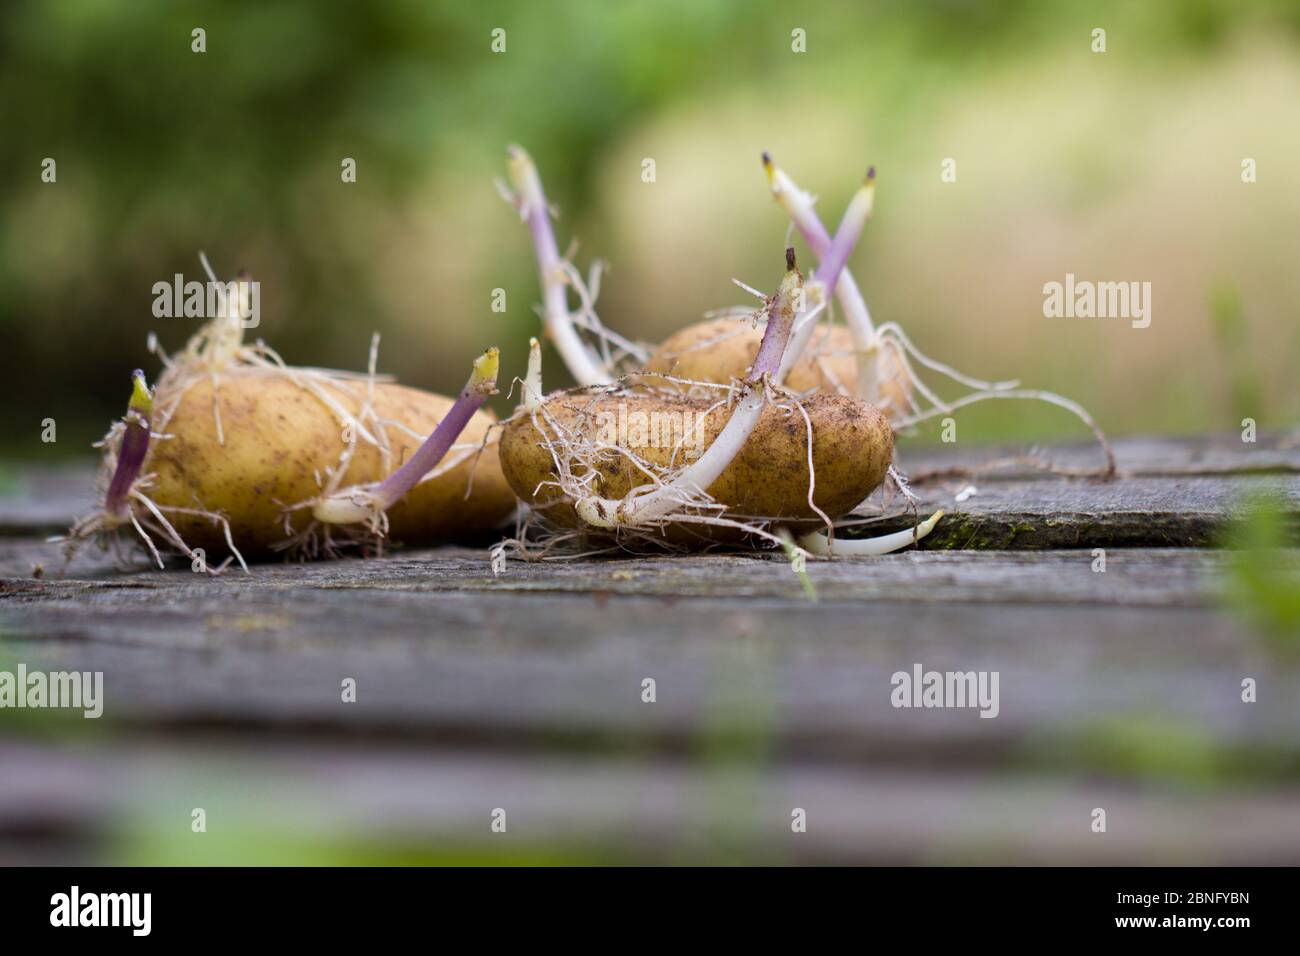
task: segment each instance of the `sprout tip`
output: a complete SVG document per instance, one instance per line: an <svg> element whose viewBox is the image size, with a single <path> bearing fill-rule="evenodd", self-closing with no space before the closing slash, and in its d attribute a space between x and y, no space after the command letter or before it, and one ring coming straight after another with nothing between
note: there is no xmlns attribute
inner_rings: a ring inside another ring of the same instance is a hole
<svg viewBox="0 0 1300 956"><path fill-rule="evenodd" d="M473 364L473 372L469 384L470 389L490 390L494 387L499 368L499 350L496 346L488 348Z"/></svg>
<svg viewBox="0 0 1300 956"><path fill-rule="evenodd" d="M153 406L153 398L142 370L136 369L132 375L133 383L132 392L128 405L129 411L137 412L147 417L151 415Z"/></svg>

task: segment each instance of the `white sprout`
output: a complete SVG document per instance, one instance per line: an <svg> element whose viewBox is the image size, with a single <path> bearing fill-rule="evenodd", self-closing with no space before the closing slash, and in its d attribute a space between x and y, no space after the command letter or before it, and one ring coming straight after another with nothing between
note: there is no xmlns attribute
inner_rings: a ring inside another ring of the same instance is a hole
<svg viewBox="0 0 1300 956"><path fill-rule="evenodd" d="M851 539L829 539L825 531L818 531L805 535L799 539L799 545L812 554L820 556L838 555L843 556L884 555L901 549L918 542L930 533L945 512L939 510L915 527L901 531L869 538Z"/></svg>

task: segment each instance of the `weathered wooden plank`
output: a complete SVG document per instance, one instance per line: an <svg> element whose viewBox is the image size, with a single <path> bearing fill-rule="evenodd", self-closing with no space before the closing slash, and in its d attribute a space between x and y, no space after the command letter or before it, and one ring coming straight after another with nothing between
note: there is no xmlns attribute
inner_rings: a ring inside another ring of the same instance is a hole
<svg viewBox="0 0 1300 956"><path fill-rule="evenodd" d="M0 542L0 600L71 600L82 593L175 591L167 600L186 600L223 594L238 596L249 590L279 590L291 601L294 593L311 589L365 589L375 591L458 591L502 594L518 592L706 598L771 597L805 604L809 599L787 560L773 553L755 555L713 554L547 562L510 560L500 574L492 573L487 548L452 547L402 550L382 559L351 558L328 562L255 565L249 574L234 569L217 579L193 573L183 560L160 571L140 556L130 570L121 570L110 557L89 550L62 573L59 563L47 564L41 578L32 578L31 567L48 557L48 544L9 538ZM1023 552L908 552L882 557L808 562L807 575L821 601L1013 602L1212 606L1222 597L1231 557L1224 552L1131 548L1108 553L1105 573L1095 573L1091 551ZM1277 559L1300 564L1300 551Z"/></svg>
<svg viewBox="0 0 1300 956"><path fill-rule="evenodd" d="M1273 434L1248 444L1233 435L1174 438L1132 437L1114 443L1120 476L1114 480L1054 477L1041 469L1045 463L1070 472L1097 468L1103 462L1096 444L1057 445L1042 449L976 448L955 445L899 450L899 463L914 478L919 510L945 509L949 514L922 547L926 549L1004 549L1153 547L1207 547L1220 543L1226 526L1247 495L1258 492L1272 494L1300 514L1300 434ZM891 532L907 526L910 521L889 516L872 529ZM864 515L895 514L896 504L884 509L870 501L859 512Z"/></svg>
<svg viewBox="0 0 1300 956"><path fill-rule="evenodd" d="M1182 547L1210 547L1221 543L1229 524L1250 494L1270 494L1300 514L1300 475L1251 475L1227 477L1136 477L1105 481L1060 478L1005 481L975 479L931 484L914 489L921 515L942 507L948 513L922 545L922 549L1028 550L1058 548ZM865 527L873 534L908 528L915 519L895 516ZM970 485L976 493L959 502L955 499ZM880 509L868 503L859 514L880 514ZM896 501L884 513L898 512Z"/></svg>
<svg viewBox="0 0 1300 956"><path fill-rule="evenodd" d="M1269 770L1296 768L1300 755L1300 683L1296 660L1276 658L1230 614L1207 607L1204 592L1183 592L1175 603L938 601L917 590L909 600L838 597L813 607L788 595L712 597L542 593L477 587L442 589L437 576L391 584L305 587L204 580L182 573L179 587L45 585L5 600L0 616L12 658L59 668L104 671L109 717L135 725L220 726L236 731L274 728L494 743L523 739L580 743L627 736L678 749L732 704L741 723L755 715L781 749L830 757L1052 762L1053 751L1118 719L1184 728L1212 748L1267 753ZM897 710L890 704L891 676L918 663L932 670L999 672L1001 703L997 719L979 719L974 712ZM943 555L916 555L909 566L939 576L959 568ZM1248 676L1260 683L1259 703L1243 704L1239 682ZM340 703L340 681L349 676L358 682L358 703ZM657 681L658 701L642 703L640 686L647 676ZM1127 573L1123 564L1105 574L1118 582Z"/></svg>
<svg viewBox="0 0 1300 956"><path fill-rule="evenodd" d="M610 758L514 752L472 753L389 745L281 741L257 747L157 740L100 742L93 748L0 742L0 864L97 861L97 848L111 846L118 861L171 864L247 862L250 858L283 863L357 862L360 847L365 862L443 862L469 859L589 861L935 864L1024 863L1251 865L1300 863L1300 790L1170 785L1148 780L1140 786L1101 776L1000 775L924 768L899 770L755 759L726 763L629 753ZM205 808L208 832L194 835L190 828L192 807ZM1091 833L1091 812L1096 806L1107 810L1107 833ZM493 809L506 810L506 834L488 832ZM806 833L790 830L794 807L806 811Z"/></svg>

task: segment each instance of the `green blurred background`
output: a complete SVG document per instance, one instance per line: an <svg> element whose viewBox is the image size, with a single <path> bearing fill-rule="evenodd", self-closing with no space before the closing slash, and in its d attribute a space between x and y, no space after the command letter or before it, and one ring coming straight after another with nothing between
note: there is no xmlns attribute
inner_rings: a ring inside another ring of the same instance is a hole
<svg viewBox="0 0 1300 956"><path fill-rule="evenodd" d="M823 216L835 221L869 161L881 170L876 215L852 264L878 320L899 320L925 351L983 378L1013 377L1081 399L1110 433L1237 428L1245 415L1268 427L1290 427L1299 417L1300 257L1300 7L1294 0L1055 3L934 0L904 4L735 2L220 2L50 0L6 3L0 16L0 342L6 363L4 454L80 454L123 408L131 368L157 369L143 347L151 329L169 349L183 345L196 320L153 318L151 285L178 272L201 279L196 253L203 248L224 278L245 267L262 281L262 335L293 364L362 368L372 330L383 333L380 366L410 384L453 392L484 345L502 345L507 375L521 373L539 297L526 232L493 188L510 141L532 151L561 214L560 243L580 237L579 266L599 255L613 263L599 304L608 326L651 341L719 306L744 301L731 276L766 289L778 279L787 220L768 195L757 157L766 148L805 187L823 196ZM1092 280L1153 282L1153 324L1137 331L1124 320L1044 319L1042 286L1069 273ZM963 440L1086 437L1065 412L1001 401L961 412ZM41 419L58 420L58 445L40 445ZM547 359L548 385L568 381L554 354ZM1092 28L1107 29L1107 53L1091 53ZM57 184L41 183L43 158L57 159ZM206 29L207 53L191 53L192 28ZM342 158L357 160L357 183L341 182ZM1257 161L1258 183L1241 183L1244 157ZM957 183L940 182L944 158L957 160ZM791 52L792 29L806 30L807 53ZM490 52L495 27L506 29L506 53ZM656 160L657 182L642 183L642 159ZM507 290L506 313L489 308L496 287Z"/></svg>

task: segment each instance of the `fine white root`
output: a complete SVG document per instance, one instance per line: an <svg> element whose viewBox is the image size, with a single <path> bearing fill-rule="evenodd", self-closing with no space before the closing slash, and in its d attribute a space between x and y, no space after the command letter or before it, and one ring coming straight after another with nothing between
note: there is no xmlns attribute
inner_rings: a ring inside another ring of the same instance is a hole
<svg viewBox="0 0 1300 956"><path fill-rule="evenodd" d="M210 570L205 558L188 546L179 533L164 515L164 511L183 514L196 515L207 518L219 524L223 530L223 535L232 554L246 573L250 571L242 556L234 544L228 523L222 515L201 509L161 508L145 495L138 491L134 491L131 496L144 505L162 527L172 545L192 561L199 561L204 570ZM225 567L224 563L216 569L211 569L211 573L219 573ZM138 531L140 524L135 524Z"/></svg>
<svg viewBox="0 0 1300 956"><path fill-rule="evenodd" d="M1028 399L1042 401L1068 410L1081 420L1092 432L1104 452L1107 466L1099 472L1095 470L1087 470L1080 473L1109 479L1115 477L1118 471L1115 453L1109 441L1087 411L1078 403L1057 394L1039 390L1007 389L975 393L903 419L896 423L896 428L904 428L930 418L982 401L997 399Z"/></svg>
<svg viewBox="0 0 1300 956"><path fill-rule="evenodd" d="M579 308L573 315L576 324L597 337L605 367L611 370L619 367L628 358L641 366L648 360L650 351L644 344L630 340L605 326L595 310L595 302L598 296L604 263L598 259L593 263L588 276L585 280L568 258L561 264L568 280L579 300Z"/></svg>
<svg viewBox="0 0 1300 956"><path fill-rule="evenodd" d="M895 340L905 353L926 367L970 388L980 390L1003 390L1015 388L1020 384L1018 380L1010 380L999 382L989 382L969 376L946 364L930 358L913 344L900 325L895 322L885 322L878 329L879 335L887 340Z"/></svg>
<svg viewBox="0 0 1300 956"><path fill-rule="evenodd" d="M808 534L799 539L799 545L811 554L819 556L840 556L885 555L917 543L931 532L945 512L939 510L924 521L910 529L876 537L856 539L831 539L823 530Z"/></svg>

